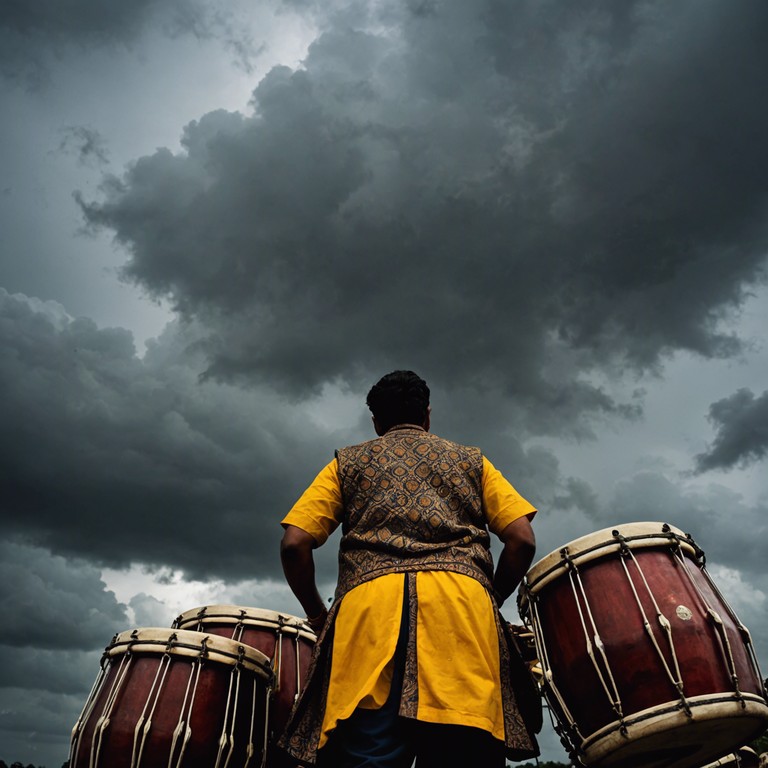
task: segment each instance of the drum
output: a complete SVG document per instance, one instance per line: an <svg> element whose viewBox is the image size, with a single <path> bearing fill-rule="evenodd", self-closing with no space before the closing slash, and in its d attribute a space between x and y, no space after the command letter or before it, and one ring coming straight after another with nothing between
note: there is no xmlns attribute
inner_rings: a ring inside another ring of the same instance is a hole
<svg viewBox="0 0 768 768"><path fill-rule="evenodd" d="M143 628L117 634L103 655L101 669L81 715L72 731L69 768L242 768L260 765L265 752L266 737L263 726L272 675L268 659L261 652L229 639L187 631L151 628Z"/></svg>
<svg viewBox="0 0 768 768"><path fill-rule="evenodd" d="M173 626L182 629L203 632L229 638L257 649L267 656L274 675L274 688L268 713L267 731L270 735L270 742L276 740L283 731L294 703L303 688L316 637L314 632L305 621L297 617L263 609L230 605L212 605L189 610L177 617Z"/></svg>
<svg viewBox="0 0 768 768"><path fill-rule="evenodd" d="M529 570L520 589L519 606L524 622L532 629L543 674L542 691L557 722L556 727L573 760L589 766L661 768L694 768L726 754L758 736L768 724L768 701L749 633L730 609L705 568L705 555L688 535L665 523L638 523L624 525L585 536L544 557Z"/></svg>

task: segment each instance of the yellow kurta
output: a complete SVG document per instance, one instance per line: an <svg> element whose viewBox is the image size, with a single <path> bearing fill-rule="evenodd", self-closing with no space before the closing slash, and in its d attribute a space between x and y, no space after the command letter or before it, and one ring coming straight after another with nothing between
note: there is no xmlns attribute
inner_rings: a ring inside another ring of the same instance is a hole
<svg viewBox="0 0 768 768"><path fill-rule="evenodd" d="M473 726L489 732L497 739L504 740L504 723L500 685L498 639L491 598L481 584L473 578L449 571L427 571L416 573L418 608L416 629L419 691L417 719L429 722ZM389 574L364 583L348 592L340 604L335 625L330 683L319 747L323 746L339 720L347 719L357 707L377 709L387 700L392 674L392 660L399 635L405 575ZM281 523L305 529L321 546L344 518L337 460L333 460L324 468ZM482 485L483 505L490 531L498 535L514 520L537 511L520 495L484 456Z"/></svg>

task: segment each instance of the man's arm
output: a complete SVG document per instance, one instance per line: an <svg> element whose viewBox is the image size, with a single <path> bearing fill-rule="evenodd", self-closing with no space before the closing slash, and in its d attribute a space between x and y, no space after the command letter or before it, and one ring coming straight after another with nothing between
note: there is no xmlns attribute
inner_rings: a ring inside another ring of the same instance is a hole
<svg viewBox="0 0 768 768"><path fill-rule="evenodd" d="M280 548L282 566L288 583L306 613L310 626L317 631L322 627L327 616L327 611L316 585L313 551L318 545L313 536L297 526L286 525Z"/></svg>
<svg viewBox="0 0 768 768"><path fill-rule="evenodd" d="M500 534L500 538L504 544L504 548L499 558L493 585L499 606L513 593L528 570L535 554L535 536L529 520L527 516L523 516L508 524Z"/></svg>

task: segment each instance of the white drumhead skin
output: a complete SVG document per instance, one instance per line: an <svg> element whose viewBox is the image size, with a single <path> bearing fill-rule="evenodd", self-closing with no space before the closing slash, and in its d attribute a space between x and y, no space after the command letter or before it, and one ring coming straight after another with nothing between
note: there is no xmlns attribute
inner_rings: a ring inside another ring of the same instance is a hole
<svg viewBox="0 0 768 768"><path fill-rule="evenodd" d="M737 746L757 737L768 724L768 706L764 700L751 694L746 694L742 704L732 693L692 697L687 700L693 712L690 718L672 703L634 714L626 719L627 735L622 734L616 722L587 737L581 746L585 764L599 768L698 768L717 756L733 751Z"/></svg>
<svg viewBox="0 0 768 768"><path fill-rule="evenodd" d="M618 534L628 540L627 544L631 550L668 545L671 533L684 539L687 535L681 530L671 525L660 522L636 522L617 525L586 535L566 544L547 555L532 566L525 578L525 589L534 593L555 578L565 573L566 567L561 552L566 548L570 558L578 565L620 550L620 543L613 532L617 530ZM680 545L692 555L696 552L691 545L684 541ZM663 531L664 526L669 532Z"/></svg>
<svg viewBox="0 0 768 768"><path fill-rule="evenodd" d="M111 643L105 650L106 655L110 657L122 655L128 652L132 654L162 654L167 653L171 656L197 658L203 655L205 659L231 666L239 664L266 679L270 679L272 675L269 658L265 654L254 648L227 638L189 630L162 628L139 628L132 630L128 630L115 635Z"/></svg>
<svg viewBox="0 0 768 768"><path fill-rule="evenodd" d="M182 628L197 625L203 625L207 622L216 622L236 624L240 623L274 629L279 628L289 634L298 634L313 642L316 640L316 634L304 619L288 614L260 608L224 604L197 607L184 612L177 617L174 625Z"/></svg>

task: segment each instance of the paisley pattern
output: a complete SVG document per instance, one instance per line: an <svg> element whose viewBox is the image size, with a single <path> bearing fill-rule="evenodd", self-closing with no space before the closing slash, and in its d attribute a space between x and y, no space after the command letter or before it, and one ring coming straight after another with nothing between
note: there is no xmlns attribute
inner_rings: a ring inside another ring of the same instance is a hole
<svg viewBox="0 0 768 768"><path fill-rule="evenodd" d="M345 516L339 553L339 580L336 593L337 599L362 582L388 573L427 570L453 570L475 578L491 590L493 566L489 548L490 541L482 508L482 455L479 449L465 447L443 439L414 426L405 425L389 430L384 437L337 451Z"/></svg>
<svg viewBox="0 0 768 768"><path fill-rule="evenodd" d="M344 595L356 586L387 573L408 573L409 632L405 663L406 667L399 711L402 716L416 719L418 707L418 683L416 647L417 608L416 572L427 570L450 570L475 578L492 594L493 565L482 504L482 455L478 448L467 448L438 437L412 425L404 425L391 429L384 437L337 451L345 512L339 556L339 580L334 603L316 644L305 687L279 745L299 762L314 763L324 715L331 668L334 622ZM523 694L521 703L531 703L531 685L535 702L540 701L532 679L505 632L505 623L496 609L507 754L517 761L539 755L534 734L540 727L541 710L521 713L514 688ZM521 668L528 679L517 674Z"/></svg>
<svg viewBox="0 0 768 768"><path fill-rule="evenodd" d="M399 714L416 720L418 708L418 667L416 650L417 646L417 623L418 597L416 585L416 574L412 572L407 574L408 581L407 594L409 598L408 615L408 639L405 656L405 666Z"/></svg>

